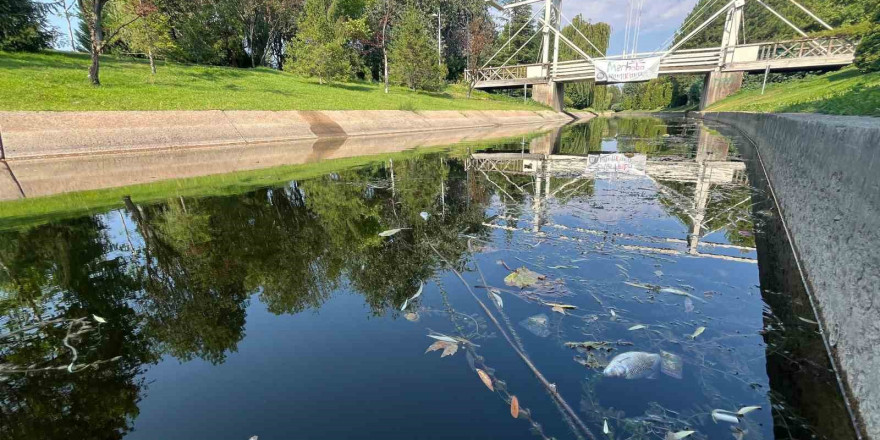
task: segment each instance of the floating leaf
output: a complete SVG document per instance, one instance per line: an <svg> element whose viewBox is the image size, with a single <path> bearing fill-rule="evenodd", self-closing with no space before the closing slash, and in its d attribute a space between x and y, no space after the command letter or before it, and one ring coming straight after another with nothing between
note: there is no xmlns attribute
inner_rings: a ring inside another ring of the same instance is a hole
<svg viewBox="0 0 880 440"><path fill-rule="evenodd" d="M630 331L644 329L646 328L646 326L641 324L637 324L629 328Z"/></svg>
<svg viewBox="0 0 880 440"><path fill-rule="evenodd" d="M92 316L94 320L100 324L106 323L107 321L103 318L99 316L93 314Z"/></svg>
<svg viewBox="0 0 880 440"><path fill-rule="evenodd" d="M522 288L530 287L538 282L538 281L546 278L545 276L532 271L524 267L520 267L503 279L506 285Z"/></svg>
<svg viewBox="0 0 880 440"><path fill-rule="evenodd" d="M456 343L450 343L448 344L447 344L443 351L441 355L441 358L448 356L454 355L457 351L458 349L458 344Z"/></svg>
<svg viewBox="0 0 880 440"><path fill-rule="evenodd" d="M423 219L423 220L427 221L430 215L429 213L425 212L421 212L420 215Z"/></svg>
<svg viewBox="0 0 880 440"><path fill-rule="evenodd" d="M739 419L736 415L728 413L727 411L715 409L711 414L713 422L717 423L719 420L731 423L739 423Z"/></svg>
<svg viewBox="0 0 880 440"><path fill-rule="evenodd" d="M490 295L490 296L497 307L499 309L503 308L503 301L501 297L497 292L495 289L489 291Z"/></svg>
<svg viewBox="0 0 880 440"><path fill-rule="evenodd" d="M624 284L634 287L650 290L651 290L655 287L653 287L649 285L626 281Z"/></svg>
<svg viewBox="0 0 880 440"><path fill-rule="evenodd" d="M667 432L666 436L666 440L680 440L685 438L695 433L695 431L689 430L685 431L679 431L674 433L670 432Z"/></svg>
<svg viewBox="0 0 880 440"><path fill-rule="evenodd" d="M684 296L696 299L705 303L706 301L703 299L695 296L689 293L677 288L668 287L660 289L660 292L673 294L677 295Z"/></svg>
<svg viewBox="0 0 880 440"><path fill-rule="evenodd" d="M405 319L411 322L417 322L420 318L420 317L418 313L409 312L411 313L407 313L404 315Z"/></svg>
<svg viewBox="0 0 880 440"><path fill-rule="evenodd" d="M476 369L476 371L478 375L481 380L490 391L494 391L494 387L491 379L488 374L484 371L480 369Z"/></svg>
<svg viewBox="0 0 880 440"><path fill-rule="evenodd" d="M426 353L438 350L445 349L446 347L449 343L445 341L436 341L427 348L425 352Z"/></svg>
<svg viewBox="0 0 880 440"><path fill-rule="evenodd" d="M384 231L380 233L379 232L379 236L384 237L389 237L394 235L407 228L398 228L396 229L392 229Z"/></svg>
<svg viewBox="0 0 880 440"><path fill-rule="evenodd" d="M657 277L661 277L663 276L663 272L659 270L655 270L657 271L654 271L654 273Z"/></svg>
<svg viewBox="0 0 880 440"><path fill-rule="evenodd" d="M701 326L699 327L698 327L690 337L692 339L694 339L703 333L706 329L705 327Z"/></svg>
<svg viewBox="0 0 880 440"><path fill-rule="evenodd" d="M737 414L741 416L753 411L760 409L761 409L761 406L745 406L747 407L740 408L737 412Z"/></svg>
<svg viewBox="0 0 880 440"><path fill-rule="evenodd" d="M798 319L804 322L811 324L818 325L818 321L817 323L816 321L801 317L798 317Z"/></svg>
<svg viewBox="0 0 880 440"><path fill-rule="evenodd" d="M690 297L686 297L684 300L684 304L685 312L688 313L693 312L694 308L694 306L693 302Z"/></svg>
<svg viewBox="0 0 880 440"><path fill-rule="evenodd" d="M422 282L417 292L411 297L406 300L405 301L402 306L400 310L402 311L406 309L410 302L414 300L420 296L423 290L424 285Z"/></svg>
<svg viewBox="0 0 880 440"><path fill-rule="evenodd" d="M614 320L617 318L617 315L614 309L610 309L610 311L611 319Z"/></svg>
<svg viewBox="0 0 880 440"><path fill-rule="evenodd" d="M518 418L519 412L520 412L518 400L516 396L511 396L510 409L511 414L513 418Z"/></svg>
<svg viewBox="0 0 880 440"><path fill-rule="evenodd" d="M565 315L565 309L559 306L553 306L551 310L554 312L556 312Z"/></svg>
<svg viewBox="0 0 880 440"><path fill-rule="evenodd" d="M442 335L426 335L429 337L437 340L446 342L451 343L459 343L457 342L459 341L454 338L448 336Z"/></svg>
<svg viewBox="0 0 880 440"><path fill-rule="evenodd" d="M603 419L603 433L607 435L610 434L610 430L607 422L607 418Z"/></svg>
<svg viewBox="0 0 880 440"><path fill-rule="evenodd" d="M544 303L547 305L553 307L558 307L562 309L577 309L577 307L572 305L555 303Z"/></svg>

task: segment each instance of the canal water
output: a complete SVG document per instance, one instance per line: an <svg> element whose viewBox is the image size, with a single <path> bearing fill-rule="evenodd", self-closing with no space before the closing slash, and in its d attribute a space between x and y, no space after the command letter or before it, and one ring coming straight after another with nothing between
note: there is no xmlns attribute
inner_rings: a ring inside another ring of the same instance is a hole
<svg viewBox="0 0 880 440"><path fill-rule="evenodd" d="M237 192L207 191L203 198L166 193L155 202L135 190L111 207L84 214L42 212L37 221L5 226L0 235L0 436L5 439L332 439L567 438L656 439L830 439L855 437L810 304L753 147L732 130L689 119L609 118L493 143L471 144L364 159L360 165L325 163L310 177Z"/></svg>

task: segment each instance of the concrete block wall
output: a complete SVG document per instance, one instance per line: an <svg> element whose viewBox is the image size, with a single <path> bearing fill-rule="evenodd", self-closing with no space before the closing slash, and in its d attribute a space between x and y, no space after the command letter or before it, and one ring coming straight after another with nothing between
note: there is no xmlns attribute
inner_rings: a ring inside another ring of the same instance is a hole
<svg viewBox="0 0 880 440"><path fill-rule="evenodd" d="M704 113L704 118L736 126L756 143L800 259L829 344L864 432L869 438L880 439L880 118L795 114Z"/></svg>

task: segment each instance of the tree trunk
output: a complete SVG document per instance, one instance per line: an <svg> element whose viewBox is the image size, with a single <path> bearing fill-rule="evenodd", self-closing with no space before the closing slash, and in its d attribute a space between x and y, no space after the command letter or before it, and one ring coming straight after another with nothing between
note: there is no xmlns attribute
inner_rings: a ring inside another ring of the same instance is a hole
<svg viewBox="0 0 880 440"><path fill-rule="evenodd" d="M77 52L74 35L70 18L71 16L70 11L68 8L66 0L63 6L65 8L64 13L67 24L70 42L71 49L73 52Z"/></svg>
<svg viewBox="0 0 880 440"><path fill-rule="evenodd" d="M92 42L91 57L91 64L89 68L89 78L92 84L93 85L98 86L100 85L99 70L100 69L99 62L99 48Z"/></svg>
<svg viewBox="0 0 880 440"><path fill-rule="evenodd" d="M384 76L384 92L387 94L389 91L389 77L388 70L387 51L385 47L383 47L383 54Z"/></svg>
<svg viewBox="0 0 880 440"><path fill-rule="evenodd" d="M387 15L383 21L382 34L382 45L383 59L384 81L384 90L387 95L389 91L388 62L387 61L387 45L386 34L388 17L387 19ZM387 10L387 4L386 7Z"/></svg>
<svg viewBox="0 0 880 440"><path fill-rule="evenodd" d="M100 86L100 73L99 56L103 49L103 34L102 11L105 0L94 0L92 15L89 19L89 24L91 44L91 64L89 70L89 77L92 84L96 86Z"/></svg>
<svg viewBox="0 0 880 440"><path fill-rule="evenodd" d="M156 68L154 60L153 52L151 48L148 48L148 56L151 70L151 74L154 75L156 74Z"/></svg>

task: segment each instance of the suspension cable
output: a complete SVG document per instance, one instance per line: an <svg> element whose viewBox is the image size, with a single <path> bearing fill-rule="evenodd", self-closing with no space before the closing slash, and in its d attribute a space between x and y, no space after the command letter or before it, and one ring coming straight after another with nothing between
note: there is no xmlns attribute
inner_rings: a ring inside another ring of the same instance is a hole
<svg viewBox="0 0 880 440"><path fill-rule="evenodd" d="M510 36L506 42L491 56L481 68L486 68L491 61L517 36L519 35L519 33L529 25L544 8L538 8L532 15L514 35ZM512 16L511 19L509 23L512 22ZM510 24L507 25L510 26Z"/></svg>
<svg viewBox="0 0 880 440"><path fill-rule="evenodd" d="M592 48L596 50L599 55L603 57L605 56L604 52L595 45L576 27L574 23L562 14L561 10L558 10L560 16L563 20L567 20L574 30L583 38L587 41Z"/></svg>
<svg viewBox="0 0 880 440"><path fill-rule="evenodd" d="M690 26L695 23L698 19L702 18L703 12L706 8L710 7L719 1L717 0L710 0L702 5L697 11L690 15L680 27L678 31L681 35L684 35L684 31ZM676 37L677 33L674 33L663 42L655 49L654 53L659 52L663 48L667 47Z"/></svg>

